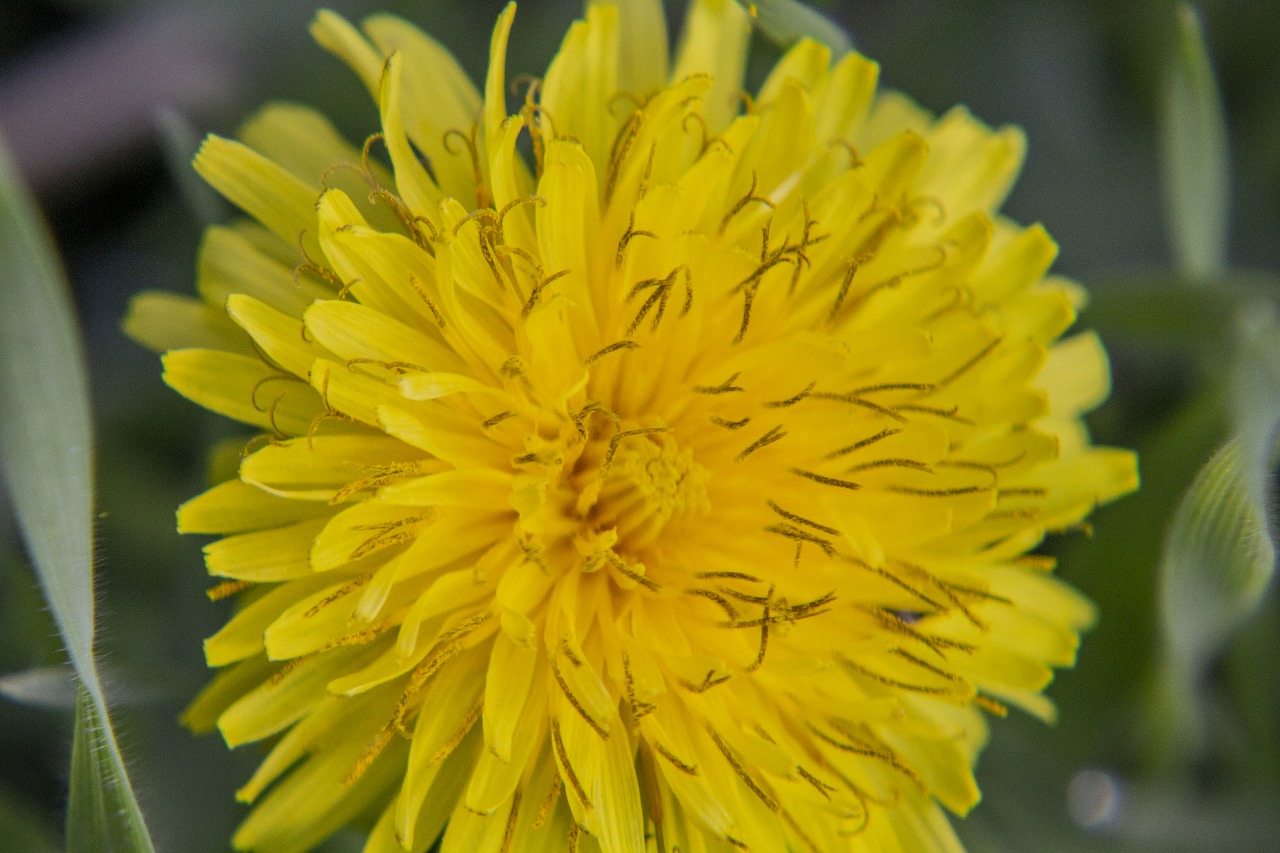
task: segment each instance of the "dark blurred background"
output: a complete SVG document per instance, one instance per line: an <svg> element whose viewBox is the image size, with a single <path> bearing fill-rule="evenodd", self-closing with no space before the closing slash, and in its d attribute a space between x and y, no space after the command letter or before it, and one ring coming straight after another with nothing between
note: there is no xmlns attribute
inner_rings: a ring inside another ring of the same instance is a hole
<svg viewBox="0 0 1280 853"><path fill-rule="evenodd" d="M1224 433L1222 406L1204 403L1213 362L1190 354L1206 342L1133 335L1132 315L1160 319L1169 308L1160 288L1170 266L1157 138L1161 78L1174 39L1172 1L1058 2L935 0L814 0L882 69L882 81L938 112L960 102L989 123L1022 125L1031 142L1024 174L1004 210L1021 222L1042 221L1063 247L1057 270L1083 281L1096 296L1082 323L1099 328L1112 353L1116 390L1093 424L1098 439L1144 450L1144 493L1098 515L1096 536L1061 543L1062 574L1099 602L1102 621L1085 643L1078 670L1062 674L1051 691L1063 714L1052 729L1017 715L999 723L978 774L987 799L961 827L972 850L1270 850L1280 836L1280 675L1274 665L1280 634L1275 596L1209 676L1210 718L1201 744L1187 750L1159 744L1160 716L1150 697L1160 666L1154 585L1165 520L1195 468ZM99 431L99 569L101 644L143 808L161 850L222 851L242 811L231 794L256 764L252 746L230 754L216 737L195 738L177 726L176 714L207 678L199 642L225 620L227 605L207 602L198 541L173 533L173 509L206 486L205 450L231 429L163 388L156 358L123 338L118 327L131 295L151 288L191 293L200 231L230 211L196 181L187 164L204 132L230 133L265 99L294 99L319 107L354 141L377 129L376 111L355 77L307 37L316 0L1 0L0 5L0 128L47 214L69 274L86 334ZM1218 0L1200 4L1228 116L1233 174L1229 259L1234 268L1275 272L1280 266L1280 14L1273 0ZM72 728L70 712L0 700L0 850L56 849ZM0 674L60 662L59 642L7 517L0 507ZM482 79L498 0L350 0L328 4L352 19L379 9L399 13L449 45L474 78ZM581 5L575 0L527 0L517 14L507 72L540 74ZM759 38L751 65L754 86L778 55L778 48ZM685 3L667 0L674 34ZM340 837L331 850L359 849L357 838Z"/></svg>

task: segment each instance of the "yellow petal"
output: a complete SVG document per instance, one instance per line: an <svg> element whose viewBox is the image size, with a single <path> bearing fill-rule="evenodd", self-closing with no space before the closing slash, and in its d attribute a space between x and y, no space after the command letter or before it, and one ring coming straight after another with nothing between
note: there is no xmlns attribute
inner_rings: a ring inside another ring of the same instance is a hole
<svg viewBox="0 0 1280 853"><path fill-rule="evenodd" d="M458 250L457 241L447 239L436 247L436 267L435 284L442 303L441 311L446 317L449 328L459 341L458 352L492 369L510 357L512 351L509 321L487 304L474 295L478 288L475 282L468 279L465 259ZM466 215L459 206L446 203L442 207L445 233L450 235ZM485 287L493 287L492 281L487 269L481 281Z"/></svg>
<svg viewBox="0 0 1280 853"><path fill-rule="evenodd" d="M316 572L325 572L389 547L411 541L420 527L434 519L432 513L370 499L355 504L333 516L324 529L315 539L311 553L311 565Z"/></svg>
<svg viewBox="0 0 1280 853"><path fill-rule="evenodd" d="M363 22L364 29L385 57L397 52L403 59L401 107L405 129L413 142L426 156L433 169L437 183L446 196L463 199L470 205L476 200L476 186L472 162L463 144L456 138L446 142L446 134L458 133L467 138L481 118L482 104L478 93L469 78L448 50L420 30L395 16L383 14L370 17Z"/></svg>
<svg viewBox="0 0 1280 853"><path fill-rule="evenodd" d="M256 655L229 666L216 673L210 683L203 688L195 700L182 712L181 723L197 734L206 734L215 731L217 718L234 702L268 679L279 665L269 661L262 655Z"/></svg>
<svg viewBox="0 0 1280 853"><path fill-rule="evenodd" d="M263 634L267 627L281 611L325 584L332 582L327 578L305 578L275 587L254 600L241 610L221 629L204 643L206 661L209 666L222 666L261 653L264 649Z"/></svg>
<svg viewBox="0 0 1280 853"><path fill-rule="evenodd" d="M361 563L362 573L353 577L335 577L329 573L330 585L317 590L283 610L264 631L264 647L269 658L276 660L290 660L323 651L323 656L328 656L333 649L361 646L364 659L369 660L382 644L363 646L376 640L376 630L371 630L367 620L358 621L355 612L361 601L360 590L370 586L370 573L377 577L379 557ZM327 669L321 676L326 693L335 669ZM348 668L345 664L335 670L343 672Z"/></svg>
<svg viewBox="0 0 1280 853"><path fill-rule="evenodd" d="M709 74L714 81L704 103L704 113L710 132L715 135L728 126L732 117L737 114L751 26L746 11L734 0L694 0L690 4L672 75L674 81L696 74Z"/></svg>
<svg viewBox="0 0 1280 853"><path fill-rule="evenodd" d="M293 765L307 756L316 739L332 737L334 729L352 722L355 715L370 712L369 703L343 703L334 697L327 697L277 741L248 782L237 791L237 798L243 802L253 802L273 782Z"/></svg>
<svg viewBox="0 0 1280 853"><path fill-rule="evenodd" d="M641 719L641 730L650 744L660 744L664 749L683 763L684 767L678 767L665 756L655 755L654 760L665 783L691 817L717 837L722 837L732 834L733 822L707 774L701 772L694 757L696 753L684 734L692 719L671 718L672 711L661 704L655 712ZM689 767L700 771L696 773L688 772Z"/></svg>
<svg viewBox="0 0 1280 853"><path fill-rule="evenodd" d="M508 42L516 11L516 3L509 1L497 19L490 41L488 70L486 79L483 110L486 146L485 155L486 162L494 163L500 150L503 125L507 117L506 97L507 93L505 68Z"/></svg>
<svg viewBox="0 0 1280 853"><path fill-rule="evenodd" d="M593 5L617 5L619 18L618 85L620 92L630 94L642 99L667 82L668 69L668 40L665 16L661 0L588 0Z"/></svg>
<svg viewBox="0 0 1280 853"><path fill-rule="evenodd" d="M547 721L545 669L537 672L538 678L528 695L519 687L513 692L504 690L503 694L516 702L514 708L500 712L505 715L509 714L514 725L508 736L514 745L503 755L490 748L482 754L476 766L464 802L469 810L483 814L493 814L515 792L525 776L530 761L537 752L546 736ZM486 685L485 706L486 712L491 701L502 701L496 696L492 696ZM525 663L530 670L534 669L531 660ZM488 745L489 731L486 725L485 736ZM491 666L488 674L494 674Z"/></svg>
<svg viewBox="0 0 1280 853"><path fill-rule="evenodd" d="M939 198L950 216L962 215L973 209L993 209L1001 203L1021 168L1026 146L1025 136L1019 129L1007 127L994 132L976 120L964 108L955 108L946 114L926 135L930 148L929 162L920 174L921 190Z"/></svg>
<svg viewBox="0 0 1280 853"><path fill-rule="evenodd" d="M510 761L514 733L526 703L530 684L534 676L536 656L533 649L514 642L502 631L496 635L486 674L485 703L482 718L486 746L501 760Z"/></svg>
<svg viewBox="0 0 1280 853"><path fill-rule="evenodd" d="M318 435L265 446L245 458L240 467L240 476L246 482L280 495L311 499L330 500L343 486L368 480L370 489L402 470L413 474L417 461L424 459L421 453L392 438L372 435ZM316 495L305 494L316 490Z"/></svg>
<svg viewBox="0 0 1280 853"><path fill-rule="evenodd" d="M445 471L385 486L379 492L380 497L390 502L408 506L421 507L451 506L499 511L506 507L506 500L512 485L512 474L488 469Z"/></svg>
<svg viewBox="0 0 1280 853"><path fill-rule="evenodd" d="M499 460L505 460L509 463L510 451L484 434L480 423L447 405L447 401L436 400L419 403L410 408L410 404L381 406L378 410L379 422L385 432L438 458L460 467L474 468L489 465L500 465ZM506 509L509 505L505 496L501 502L490 507L495 511Z"/></svg>
<svg viewBox="0 0 1280 853"><path fill-rule="evenodd" d="M949 738L928 739L900 737L895 733L882 733L886 741L898 754L903 762L923 779L930 793L940 802L957 815L967 814L980 799L980 794L970 766L971 757L983 738L984 728L975 711L968 713L973 718L965 728L957 726Z"/></svg>
<svg viewBox="0 0 1280 853"><path fill-rule="evenodd" d="M503 239L506 246L531 251L536 247L531 206L539 202L531 198L533 191L533 180L521 156L517 154L517 145L525 125L523 116L512 116L501 124L493 149L489 164L495 211L507 211L502 219ZM512 206L517 201L525 202Z"/></svg>
<svg viewBox="0 0 1280 853"><path fill-rule="evenodd" d="M559 138L571 137L578 140L591 161L603 170L609 159L609 148L620 122L609 108L609 100L618 93L618 8L611 5L588 5L586 21L577 21L572 25L547 71L544 81L542 103L554 119L555 132Z"/></svg>
<svg viewBox="0 0 1280 853"><path fill-rule="evenodd" d="M363 370L355 362L345 365L323 358L314 362L309 373L310 383L324 401L326 413L339 415L362 424L375 427L379 424L378 407L400 399L396 389L387 383Z"/></svg>
<svg viewBox="0 0 1280 853"><path fill-rule="evenodd" d="M1029 288L1044 277L1057 255L1057 245L1041 226L1037 225L1019 231L1014 238L998 248L993 247L993 252L980 269L973 283L980 299L994 301L1005 299L1018 292Z"/></svg>
<svg viewBox="0 0 1280 853"><path fill-rule="evenodd" d="M417 121L438 120L446 126L462 126L478 118L482 98L468 75L447 48L415 26L394 15L378 14L365 19L361 25L386 57L398 51L405 59L406 103L412 103L424 116L412 118Z"/></svg>
<svg viewBox="0 0 1280 853"><path fill-rule="evenodd" d="M879 145L896 135L905 131L910 131L918 135L924 133L932 123L933 117L901 92L887 91L877 96L857 138L854 142L860 151L866 151Z"/></svg>
<svg viewBox="0 0 1280 853"><path fill-rule="evenodd" d="M180 533L208 533L229 534L284 525L319 515L327 515L332 511L328 506L284 499L237 480L229 480L184 503L177 511L177 528Z"/></svg>
<svg viewBox="0 0 1280 853"><path fill-rule="evenodd" d="M398 681L420 663L422 658L430 650L425 644L413 650L409 656L402 656L397 647L386 649L382 654L366 665L332 680L328 686L329 692L342 696L356 696L384 685L403 688L403 683Z"/></svg>
<svg viewBox="0 0 1280 853"><path fill-rule="evenodd" d="M862 182L883 197L899 197L902 193L913 191L920 171L928 160L929 148L924 138L912 131L903 131L863 153L863 166L854 173Z"/></svg>
<svg viewBox="0 0 1280 853"><path fill-rule="evenodd" d="M364 247L379 245L368 241L377 238L378 232L370 228L357 207L346 194L338 190L328 190L320 197L315 209L318 215L319 241L333 270L345 289L357 296L361 302L393 316L408 318L428 315L428 308L411 285L416 273L418 281L431 282L429 258L425 261L410 253L415 264L386 276L386 253L378 250L366 251ZM384 235L392 242L396 237L411 245L411 241L398 235Z"/></svg>
<svg viewBox="0 0 1280 853"><path fill-rule="evenodd" d="M768 197L794 172L806 164L813 149L814 116L809 93L794 80L787 80L780 85L777 93L761 110L761 122L749 148L743 154L740 169L739 183L745 180L749 183L741 189L744 196L754 173L758 194ZM740 216L733 221L737 225L745 219ZM756 210L768 210L762 205L757 205Z"/></svg>
<svg viewBox="0 0 1280 853"><path fill-rule="evenodd" d="M466 365L449 349L427 335L374 308L347 301L331 300L314 303L304 316L308 333L317 341L340 358L347 360L365 359L373 364L408 365L426 371L466 372Z"/></svg>
<svg viewBox="0 0 1280 853"><path fill-rule="evenodd" d="M427 373L410 373L398 382L401 393L409 400L434 400L457 394L482 394L497 398L501 403L512 400L505 391L460 374L434 371Z"/></svg>
<svg viewBox="0 0 1280 853"><path fill-rule="evenodd" d="M411 743L407 769L397 802L396 823L397 836L406 844L414 843L418 813L426 804L428 795L444 763L442 749L469 725L474 727L473 708L482 691L484 658L481 654L473 653L458 658L433 678L422 692L421 699L424 712L418 716ZM451 812L454 802L437 805ZM478 731L474 736L477 746L480 740Z"/></svg>
<svg viewBox="0 0 1280 853"><path fill-rule="evenodd" d="M410 832L402 836L397 826L398 798L392 800L388 808L384 810L368 840L364 853L423 853L432 846L444 829L465 785L470 767L480 747L480 739L473 729L433 776L432 784Z"/></svg>
<svg viewBox="0 0 1280 853"><path fill-rule="evenodd" d="M1061 417L1070 417L1092 410L1107 398L1110 392L1110 367L1106 353L1096 333L1089 331L1060 342L1051 349L1037 382L1048 393L1050 414Z"/></svg>
<svg viewBox="0 0 1280 853"><path fill-rule="evenodd" d="M312 848L341 827L379 805L385 799L387 788L394 783L398 767L407 749L402 743L391 742L385 752L353 785L343 784L376 732L366 723L347 732L349 738L333 748L312 756L274 787L260 800L232 838L232 845L241 850L295 850Z"/></svg>
<svg viewBox="0 0 1280 853"><path fill-rule="evenodd" d="M507 570L500 580L495 597L496 601L504 608L520 613L531 613L545 598L553 583L547 572L536 564L533 560L522 560Z"/></svg>
<svg viewBox="0 0 1280 853"><path fill-rule="evenodd" d="M549 801L553 785L558 792L562 783L551 754L550 743L545 743L541 754L536 760L521 802L521 808L515 824L515 838L521 839L521 850L530 853L562 853L570 831L570 810L562 806L551 809L549 814L542 814L541 804ZM582 844L580 835L580 853L587 853L592 849ZM598 843L594 850L599 853Z"/></svg>
<svg viewBox="0 0 1280 853"><path fill-rule="evenodd" d="M439 188L423 166L406 135L402 113L402 90L400 84L403 60L399 53L389 56L383 71L379 93L379 107L382 117L383 136L395 171L395 184L397 192L413 214L426 217L434 223L438 204L443 196Z"/></svg>
<svg viewBox="0 0 1280 853"><path fill-rule="evenodd" d="M318 192L285 169L243 144L210 134L204 141L195 158L194 167L201 176L229 200L267 227L289 246L296 246L301 239L303 248L313 256L318 256L317 228L315 213Z"/></svg>
<svg viewBox="0 0 1280 853"><path fill-rule="evenodd" d="M431 620L472 604L477 601L492 594L492 584L478 580L470 569L462 569L457 571L447 572L435 578L430 585L415 601L403 618L398 639L398 648L401 655L409 655L418 645L419 639L424 632L420 629ZM474 543L469 547L450 549L450 553L460 556L480 550L484 543Z"/></svg>
<svg viewBox="0 0 1280 853"><path fill-rule="evenodd" d="M379 76L383 63L383 57L357 29L339 15L324 8L317 13L310 27L311 34L318 43L348 64L362 80L371 93L376 94Z"/></svg>
<svg viewBox="0 0 1280 853"><path fill-rule="evenodd" d="M299 316L308 304L315 299L333 297L334 291L332 287L308 274L294 275L294 268L264 253L241 231L214 225L206 232L198 260L198 289L202 297L213 306L222 308L231 294L242 294L257 299L290 316Z"/></svg>
<svg viewBox="0 0 1280 853"><path fill-rule="evenodd" d="M163 357L165 382L177 391L207 409L254 426L302 435L321 411L320 398L309 386L293 377L270 368L258 358L210 350L173 350Z"/></svg>
<svg viewBox="0 0 1280 853"><path fill-rule="evenodd" d="M635 769L634 747L624 730L620 730L603 745L600 769L592 787L593 800L597 807L600 824L599 839L603 849L620 853L644 853L646 848L644 839L645 821Z"/></svg>
<svg viewBox="0 0 1280 853"><path fill-rule="evenodd" d="M888 811L887 820L880 822L884 840L879 843L897 846L904 850L927 850L939 853L964 853L964 849L947 817L933 801L929 800L922 803L918 802Z"/></svg>
<svg viewBox="0 0 1280 853"><path fill-rule="evenodd" d="M322 353L305 338L301 321L280 312L266 304L250 297L235 293L227 299L226 312L234 322L247 332L263 353L279 366L299 377L306 377L315 358Z"/></svg>
<svg viewBox="0 0 1280 853"><path fill-rule="evenodd" d="M214 349L248 355L252 355L252 349L242 332L229 322L224 312L202 301L164 292L147 292L135 296L130 302L128 313L122 324L125 333L144 346L158 352L174 349L191 348Z"/></svg>
<svg viewBox="0 0 1280 853"><path fill-rule="evenodd" d="M851 51L832 68L824 86L815 93L815 141L821 145L838 139L853 144L858 139L862 125L870 110L879 75L879 64Z"/></svg>
<svg viewBox="0 0 1280 853"><path fill-rule="evenodd" d="M368 190L365 179L355 171L363 166L360 150L347 142L324 115L302 104L286 102L271 102L264 106L239 129L238 137L248 146L287 170L310 186L318 193L323 185L336 185ZM389 175L380 164L370 161L371 175L383 186L389 185Z"/></svg>
<svg viewBox="0 0 1280 853"><path fill-rule="evenodd" d="M306 715L310 709L328 697L325 685L334 664L349 662L367 650L347 648L328 658L313 658L297 662L279 675L264 682L231 705L218 719L218 727L228 745L233 747L277 733Z"/></svg>
<svg viewBox="0 0 1280 853"><path fill-rule="evenodd" d="M270 529L226 537L206 546L204 550L207 568L212 575L258 582L276 582L309 576L312 572L309 561L309 554L315 537L329 521L326 517Z"/></svg>
<svg viewBox="0 0 1280 853"><path fill-rule="evenodd" d="M792 45L772 69L761 87L757 97L758 102L763 105L775 100L787 86L798 86L807 92L818 92L825 83L830 69L831 51L825 45L807 38L803 38Z"/></svg>

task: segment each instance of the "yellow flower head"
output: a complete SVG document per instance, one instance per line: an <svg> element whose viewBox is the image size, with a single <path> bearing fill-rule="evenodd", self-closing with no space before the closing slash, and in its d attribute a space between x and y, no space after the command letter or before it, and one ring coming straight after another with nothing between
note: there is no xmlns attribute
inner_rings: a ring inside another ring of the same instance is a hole
<svg viewBox="0 0 1280 853"><path fill-rule="evenodd" d="M356 70L380 107L381 131L356 151L312 110L272 104L249 123L240 142L210 136L195 161L201 175L254 219L208 230L200 262L200 300L141 296L127 326L165 354L165 381L192 401L264 431L245 448L237 475L181 507L179 529L223 536L206 549L208 569L241 607L205 647L209 664L223 670L186 716L193 728L218 728L231 746L267 739L270 751L238 796L254 806L233 842L254 851L305 849L351 821L372 828L366 851L448 851L914 851L959 849L941 806L962 815L979 799L971 767L987 733L982 714L1014 705L1048 718L1050 667L1070 665L1091 605L1048 575L1052 560L1028 552L1137 483L1131 453L1091 447L1078 417L1108 393L1106 356L1092 334L1057 340L1074 319L1078 289L1046 274L1056 250L1047 234L996 214L1023 157L1019 131L988 129L959 108L936 120L896 94L875 94L877 65L804 40L788 51L755 95L740 92L750 19L732 0L695 0L672 63L659 0L590 3L543 77L525 84L519 110L509 115L504 60L515 5L499 17L483 94L442 46L393 16L371 17L359 31L331 12L316 17L314 36Z"/></svg>

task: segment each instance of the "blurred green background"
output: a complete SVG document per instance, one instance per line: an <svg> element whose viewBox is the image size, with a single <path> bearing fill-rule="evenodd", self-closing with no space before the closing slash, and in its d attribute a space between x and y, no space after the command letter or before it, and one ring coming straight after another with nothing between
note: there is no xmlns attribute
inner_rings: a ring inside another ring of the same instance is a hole
<svg viewBox="0 0 1280 853"><path fill-rule="evenodd" d="M1038 2L942 0L814 0L882 69L882 80L938 112L960 102L991 124L1021 124L1031 140L1027 167L1005 210L1020 222L1043 222L1062 247L1057 271L1086 283L1095 298L1080 325L1099 329L1114 361L1113 398L1093 419L1096 440L1140 450L1144 491L1098 513L1094 532L1051 543L1065 577L1099 603L1100 623L1086 639L1077 670L1061 673L1051 691L1062 719L1050 729L1018 713L999 722L978 770L986 800L959 828L973 851L1265 851L1280 838L1280 612L1275 594L1190 676L1178 681L1161 638L1160 560L1169 520L1197 470L1229 434L1242 395L1269 402L1274 391L1230 384L1242 317L1280 298L1280 19L1274 0L1221 0L1200 5L1227 121L1231 166L1227 274L1193 277L1178 273L1169 234L1159 141L1163 85L1177 45L1173 2ZM100 646L126 755L158 850L222 851L242 811L232 797L257 760L252 746L231 753L214 737L195 738L177 726L176 715L207 678L199 642L225 620L228 604L209 604L197 539L173 531L173 508L206 486L205 450L234 429L164 389L156 358L123 338L118 326L130 296L147 288L190 292L202 226L230 212L196 182L186 163L205 131L229 132L265 99L297 99L321 108L354 140L377 129L375 109L353 76L307 38L315 0L160 2L141 0L5 0L0 15L0 128L52 223L85 331L98 429ZM59 849L71 735L70 703L47 694L39 704L0 696L0 851ZM61 662L60 644L0 494L0 675ZM352 0L327 4L352 18L379 9L401 13L450 46L474 78L482 77L497 0ZM508 73L541 73L580 6L577 0L531 0L520 4ZM750 68L757 83L779 50L759 38ZM358 839L339 837L330 850L358 849ZM1166 609L1166 625L1198 616ZM670 20L679 21L683 1L667 3Z"/></svg>

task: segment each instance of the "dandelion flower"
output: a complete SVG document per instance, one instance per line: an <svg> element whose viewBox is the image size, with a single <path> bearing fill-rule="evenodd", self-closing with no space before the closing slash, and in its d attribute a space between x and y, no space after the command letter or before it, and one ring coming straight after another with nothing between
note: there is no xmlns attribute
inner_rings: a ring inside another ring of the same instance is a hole
<svg viewBox="0 0 1280 853"><path fill-rule="evenodd" d="M1019 131L985 127L959 108L936 120L897 94L876 94L877 65L803 40L788 50L755 94L741 93L750 19L734 1L694 0L672 61L659 0L590 3L542 78L522 83L509 115L505 56L515 5L498 18L482 93L441 45L393 16L371 17L359 28L322 11L312 33L361 77L380 109L381 131L355 149L306 107L271 104L245 126L239 142L210 136L195 160L200 174L251 218L207 232L200 260L199 300L152 294L138 298L126 327L164 355L165 381L200 406L258 428L231 478L180 507L179 530L222 536L205 549L215 597L236 597L236 614L204 645L209 664L222 670L185 716L196 730L217 728L231 746L264 740L264 761L237 795L252 807L233 844L262 851L307 849L350 822L370 829L366 851L443 851L958 851L945 810L964 815L979 799L971 768L988 732L983 715L1015 706L1048 718L1051 668L1070 665L1091 605L1052 577L1038 544L1137 484L1132 454L1090 445L1079 417L1108 394L1106 354L1091 333L1062 339L1081 300L1077 287L1047 275L1056 247L1042 228L1019 226L996 213L1024 153Z"/></svg>

